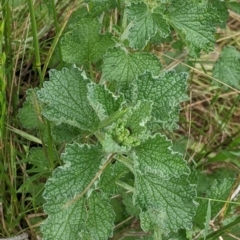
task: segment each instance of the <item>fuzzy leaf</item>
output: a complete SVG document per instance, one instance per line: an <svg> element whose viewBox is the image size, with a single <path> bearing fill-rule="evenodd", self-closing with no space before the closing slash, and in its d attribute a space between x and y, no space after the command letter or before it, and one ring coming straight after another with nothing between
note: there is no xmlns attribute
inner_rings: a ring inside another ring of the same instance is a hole
<svg viewBox="0 0 240 240"><path fill-rule="evenodd" d="M128 38L130 42L130 47L134 48L135 49L142 49L146 46L152 36L153 37L158 31L163 38L167 37L170 33L170 29L169 26L161 13L158 8L150 7L145 4L146 3L140 2L142 3L132 4L126 8L129 21L133 21L133 26L130 30L130 32Z"/></svg>
<svg viewBox="0 0 240 240"><path fill-rule="evenodd" d="M44 197L48 201L44 208L48 214L53 214L61 210L63 204L65 204L68 200L72 199L75 195L81 193L87 186L95 176L99 169L102 160L104 155L100 147L96 146L81 145L74 143L66 146L65 154L62 154L62 160L64 161L65 165L54 170L52 177L47 182L45 186L45 190Z"/></svg>
<svg viewBox="0 0 240 240"><path fill-rule="evenodd" d="M111 34L100 35L100 26L99 22L95 19L89 18L82 18L72 26L70 30L66 33L64 35L61 42L61 51L62 49L63 60L67 62L81 65L87 63L94 63L99 60L106 52L107 48L111 47L115 44L111 39Z"/></svg>
<svg viewBox="0 0 240 240"><path fill-rule="evenodd" d="M47 118L58 123L66 123L84 130L92 131L97 128L99 123L99 119L90 105L87 99L87 84L90 83L90 80L86 78L80 70L76 68L69 69L64 69L60 71L56 71L52 70L50 73L50 82L44 82L44 86L38 93L39 99L48 105L44 109L42 114Z"/></svg>
<svg viewBox="0 0 240 240"><path fill-rule="evenodd" d="M165 136L158 134L153 137L148 138L147 140L137 147L135 149L136 157L134 161L135 167L142 174L156 174L159 178L168 179L172 177L176 177L183 174L189 174L189 170L186 165L186 163L183 159L182 155L171 150L172 146L172 142L165 137Z"/></svg>
<svg viewBox="0 0 240 240"><path fill-rule="evenodd" d="M109 50L107 54L104 58L103 67L102 66L103 75L103 79L110 81L116 81L120 85L127 85L133 81L137 76L144 73L148 69L154 75L159 75L161 68L161 64L157 57L151 54L142 52L131 53L126 50L125 51L118 48L114 48Z"/></svg>
<svg viewBox="0 0 240 240"><path fill-rule="evenodd" d="M42 227L42 231L45 239L57 239L61 240L70 239L74 240L81 239L88 239L84 236L93 236L93 239L107 239L111 234L113 226L114 214L109 204L104 198L94 193L89 196L88 203L84 199L85 195L81 199L69 204L66 204L77 194L83 192L99 170L103 156L102 150L97 146L80 145L75 143L76 144L67 145L65 153L62 156L65 165L54 170L53 175L47 182L45 186L44 198L48 202L44 205L44 209L48 216Z"/></svg>
<svg viewBox="0 0 240 240"><path fill-rule="evenodd" d="M94 239L99 240L108 239L108 237L112 236L112 233L114 225L113 222L114 222L115 214L111 205L108 199L106 199L100 194L93 192L90 197L88 201L88 208L89 208L87 221L85 225L85 229L82 234L81 239L84 240L89 238L90 239Z"/></svg>
<svg viewBox="0 0 240 240"><path fill-rule="evenodd" d="M97 240L108 239L108 237L112 236L113 224L115 215L111 206L109 202L99 194L93 192L90 197L87 201L83 199L79 200L68 207L63 209L55 214L51 214L41 227L43 234L45 240L49 239L67 240L65 239L78 240L95 239Z"/></svg>
<svg viewBox="0 0 240 240"><path fill-rule="evenodd" d="M213 76L218 79L227 84L237 89L240 89L240 52L238 51L233 47L225 47L222 51L220 57L215 64L213 70Z"/></svg>
<svg viewBox="0 0 240 240"><path fill-rule="evenodd" d="M139 101L132 109L129 113L127 117L125 125L130 128L130 130L131 134L140 136L140 135L145 133L146 131L146 124L151 118L151 114L153 102L144 100L143 101Z"/></svg>
<svg viewBox="0 0 240 240"><path fill-rule="evenodd" d="M116 181L122 177L128 172L129 172L128 168L127 168L122 164L116 161L114 164L112 164L108 165L106 169L101 176L101 178L98 184L98 188L106 193L110 196L112 196L119 193L119 187L116 183Z"/></svg>
<svg viewBox="0 0 240 240"><path fill-rule="evenodd" d="M108 90L106 89L105 85L101 85L92 83L88 85L88 99L92 107L95 111L101 121L105 120L108 117L119 110L122 104L124 99L123 95L117 96L112 93Z"/></svg>
<svg viewBox="0 0 240 240"><path fill-rule="evenodd" d="M178 73L171 71L172 72L167 72L157 77L154 77L148 72L141 76L136 79L129 95L132 101L142 100L144 99L149 100L153 102L152 116L154 117L153 121L154 121L161 125L163 128L172 130L178 127L176 123L178 120L180 106L179 108L180 103L188 99L186 93L186 83L187 73Z"/></svg>
<svg viewBox="0 0 240 240"><path fill-rule="evenodd" d="M186 164L181 155L172 151L172 143L159 133L154 136L149 138L134 149L135 153L134 155L135 183L134 202L140 207L142 211L140 215L141 222L141 226L144 231L149 231L157 228L166 234L172 231L176 231L179 229L191 229L192 219L195 213L196 205L194 201L193 201L196 195L195 185L191 184L188 179L190 172Z"/></svg>
<svg viewBox="0 0 240 240"><path fill-rule="evenodd" d="M141 225L144 231L148 231L153 229L156 227L160 228L165 234L171 231L176 231L181 228L184 229L191 229L192 225L192 219L195 213L196 205L193 200L196 194L195 186L189 184L186 174L181 176L177 178L173 177L167 180L156 174L146 173L148 174L144 174L136 173L135 185L134 202L141 207L142 211L140 215Z"/></svg>
<svg viewBox="0 0 240 240"><path fill-rule="evenodd" d="M213 7L217 10L217 13L219 17L219 22L217 22L217 25L222 28L225 28L226 26L227 21L229 17L229 14L227 6L225 1L217 0L211 0L210 2Z"/></svg>
<svg viewBox="0 0 240 240"><path fill-rule="evenodd" d="M169 13L164 16L168 19L168 21L179 34L186 43L192 55L198 56L201 50L203 50L207 52L213 49L215 40L214 33L216 24L218 17L216 10L206 1L195 1L187 0L185 1L173 1L169 6Z"/></svg>
<svg viewBox="0 0 240 240"><path fill-rule="evenodd" d="M87 212L85 211L86 207L83 199L80 200L72 204L67 208L65 208L61 209L61 206L57 206L56 210L58 209L55 214L49 214L48 218L45 220L41 227L41 229L43 236L44 240L51 240L55 239L62 240L70 239L75 240L81 239L79 236L85 224L87 216Z"/></svg>

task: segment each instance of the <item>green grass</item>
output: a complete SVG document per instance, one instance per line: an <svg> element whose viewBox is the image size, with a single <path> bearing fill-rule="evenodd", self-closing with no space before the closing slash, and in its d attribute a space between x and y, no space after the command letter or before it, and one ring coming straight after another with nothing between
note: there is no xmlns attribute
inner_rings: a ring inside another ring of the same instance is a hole
<svg viewBox="0 0 240 240"><path fill-rule="evenodd" d="M53 1L38 1L33 5L33 0L23 1L12 1L2 0L1 5L3 20L0 25L0 33L1 43L5 44L0 46L0 87L1 91L0 98L1 109L0 130L0 184L1 188L0 197L0 238L14 236L25 231L35 239L40 235L39 226L45 217L42 207L44 201L41 195L43 191L43 186L46 180L51 174L52 169L60 163L59 156L64 146L56 147L51 139L50 123L39 116L39 124L43 124L41 129L38 133L22 127L17 116L17 112L23 103L28 89L41 86L47 74L47 68L52 58L53 52L56 48L60 57L62 53L57 44L70 16L80 1L70 2L59 0L55 6ZM186 159L198 169L206 174L214 176L219 173L223 178L226 174L233 175L239 175L240 171L240 122L239 91L230 88L226 89L215 81L211 76L212 67L217 58L220 51L224 46L236 46L239 50L239 40L240 16L232 13L226 30L219 30L215 52L203 56L199 59L194 60L195 64L191 67L188 63L183 64L186 56L182 55L166 61L166 57L159 53L165 69L176 67L190 69L189 88L190 100L182 105L179 130L171 137L176 143L176 147L186 154ZM34 153L29 148L43 146L42 159L50 163L49 168L45 169L34 162ZM240 238L239 228L235 227L232 232L226 234L228 239ZM166 53L173 50L166 43L161 51ZM235 184L240 184L240 177ZM40 107L36 105L36 110Z"/></svg>

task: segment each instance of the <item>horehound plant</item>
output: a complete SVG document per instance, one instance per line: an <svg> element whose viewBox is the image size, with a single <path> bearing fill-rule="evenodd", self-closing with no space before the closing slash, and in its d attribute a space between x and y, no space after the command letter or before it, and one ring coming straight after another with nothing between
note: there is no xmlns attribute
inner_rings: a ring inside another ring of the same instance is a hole
<svg viewBox="0 0 240 240"><path fill-rule="evenodd" d="M210 212L214 217L225 203L218 201L210 211L211 203L205 199L215 199L226 200L234 179L216 180L203 199L197 199L197 174L192 166L188 166L182 155L173 150L173 143L163 134L178 129L180 103L189 99L186 93L188 73L178 71L163 71L158 56L154 54L154 48L176 33L181 43L188 51L190 56L197 57L202 50L208 52L213 49L215 39L214 35L216 27L224 25L226 21L228 1L200 1L146 0L132 1L88 0L72 17L60 43L61 53L66 67L59 70L51 70L49 80L43 83L43 88L39 90L29 91L27 101L20 113L20 117L24 123L30 113L34 115L34 110L23 111L33 105L32 94L37 93L38 102L42 115L49 121L53 138L57 147L66 142L65 151L60 155L64 164L54 170L51 178L46 182L44 196L45 200L44 211L48 216L41 228L44 240L109 239L124 239L124 233L116 231L119 221L115 219L120 214L117 210L120 206L127 219L139 219L141 229L135 229L138 239L190 239L197 233L207 235ZM199 234L200 239L204 235Z"/></svg>

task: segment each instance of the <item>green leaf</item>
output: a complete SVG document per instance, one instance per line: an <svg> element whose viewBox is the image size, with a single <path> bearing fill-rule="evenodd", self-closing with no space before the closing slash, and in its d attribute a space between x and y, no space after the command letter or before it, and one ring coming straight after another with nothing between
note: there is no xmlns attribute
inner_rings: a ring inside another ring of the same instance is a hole
<svg viewBox="0 0 240 240"><path fill-rule="evenodd" d="M122 104L124 100L124 98L122 94L118 96L115 95L106 88L105 85L101 85L92 83L88 85L88 99L92 107L95 111L101 121L105 120L111 115L115 112L116 112L120 109Z"/></svg>
<svg viewBox="0 0 240 240"><path fill-rule="evenodd" d="M108 126L115 122L117 122L120 118L124 118L124 117L129 110L129 108L122 108L124 109L120 109L109 116L109 117L102 121L100 125L99 124L99 128L103 128Z"/></svg>
<svg viewBox="0 0 240 240"><path fill-rule="evenodd" d="M238 51L233 47L228 46L223 49L221 53L220 57L215 64L213 70L213 76L218 79L227 84L237 89L240 89L240 52Z"/></svg>
<svg viewBox="0 0 240 240"><path fill-rule="evenodd" d="M143 99L149 100L153 102L153 107L152 111L153 121L160 125L162 127L166 129L172 130L177 128L177 123L179 116L179 104L184 101L188 99L186 93L186 85L187 73L177 73L173 71L163 73L163 74L157 77L153 77L151 73L148 72L138 77L135 81L132 88L130 90L130 100L132 101L145 100Z"/></svg>
<svg viewBox="0 0 240 240"><path fill-rule="evenodd" d="M229 179L219 180L214 180L213 184L212 185L209 189L204 195L204 198L207 198L198 200L199 204L198 208L197 209L196 214L194 218L194 221L199 227L204 228L204 225L207 214L208 206L208 202L210 198L211 202L211 216L214 217L220 211L224 204L223 200L224 202L227 199L232 187L233 183L234 183L234 179L228 178ZM219 202L218 200L222 200L222 201Z"/></svg>
<svg viewBox="0 0 240 240"><path fill-rule="evenodd" d="M195 213L196 207L194 200L196 194L195 185L191 184L188 179L190 172L181 154L176 153L171 150L172 146L171 142L164 136L157 134L154 136L149 138L134 149L135 153L134 161L135 177L135 185L134 200L137 206L141 207L142 211L140 215L141 225L144 231L149 231L157 228L162 230L160 231L165 234L172 231L175 231L181 228L186 229L191 229L192 219Z"/></svg>
<svg viewBox="0 0 240 240"><path fill-rule="evenodd" d="M116 81L120 85L124 85L128 86L137 76L144 73L148 69L154 75L159 75L161 68L161 64L157 57L152 54L141 52L130 53L125 48L125 50L118 48L114 48L109 50L105 58L104 56L102 69L103 73L103 79L110 81Z"/></svg>
<svg viewBox="0 0 240 240"><path fill-rule="evenodd" d="M60 71L55 71L53 69L50 73L50 82L44 82L44 87L38 92L38 96L40 100L47 104L45 108L44 107L42 114L47 118L52 121L59 123L65 123L83 130L94 131L97 127L99 123L99 119L90 105L87 99L87 85L91 81L85 77L83 72L76 68L68 69L65 68Z"/></svg>
<svg viewBox="0 0 240 240"><path fill-rule="evenodd" d="M44 198L45 198L47 202L44 206L44 211L48 214L48 218L44 223L42 227L43 235L45 239L55 239L64 240L69 239L76 240L80 238L84 240L88 236L93 236L89 239L107 239L107 237L111 235L113 226L114 214L109 203L101 196L94 193L90 195L91 191L90 188L88 194L89 197L87 203L84 199L84 196L76 201L69 204L67 203L78 194L82 193L96 175L104 157L103 153L100 147L96 146L81 145L74 143L76 144L67 145L65 153L61 156L66 165L57 169L53 172L53 176L47 182L45 186Z"/></svg>
<svg viewBox="0 0 240 240"><path fill-rule="evenodd" d="M143 100L138 102L135 106L129 108L129 110L126 115L115 124L114 124L109 132L110 132L114 140L119 144L125 146L136 146L140 144L141 139L146 138L147 134L146 133L147 129L145 125L151 119L151 115L152 107L153 103L150 101Z"/></svg>
<svg viewBox="0 0 240 240"><path fill-rule="evenodd" d="M169 179L165 179L158 175L150 173L144 174L137 173L135 181L135 188L134 199L135 203L141 207L142 211L140 215L141 222L141 226L144 231L152 230L157 227L161 229L163 233L167 233L172 231L176 231L181 228L184 229L191 229L192 225L192 219L195 214L196 205L193 200L196 194L195 187L196 186L190 185L186 175L181 175L183 176L177 178L173 177Z"/></svg>
<svg viewBox="0 0 240 240"><path fill-rule="evenodd" d="M142 174L156 174L159 178L168 179L172 177L176 177L183 174L189 174L190 172L186 165L186 161L184 161L182 155L178 153L172 151L172 143L165 136L158 134L156 136L150 137L144 142L135 148L136 157L134 160L135 169L137 169Z"/></svg>
<svg viewBox="0 0 240 240"><path fill-rule="evenodd" d="M123 204L125 205L126 210L129 215L132 215L138 218L139 218L140 211L139 207L136 206L133 202L133 194L130 192L125 192L127 193L122 193L121 195Z"/></svg>
<svg viewBox="0 0 240 240"><path fill-rule="evenodd" d="M42 171L46 170L50 170L51 168L51 164L47 158L45 154L43 149L41 148L37 148L33 147L32 149L31 147L28 157L24 160L27 162L40 169L42 169ZM57 159L57 156L55 151L53 151L55 159Z"/></svg>
<svg viewBox="0 0 240 240"><path fill-rule="evenodd" d="M217 10L217 13L219 17L219 19L215 19L220 21L216 23L218 24L217 25L222 28L225 28L226 26L227 21L229 17L229 14L227 6L225 1L219 0L211 0L210 2L213 7Z"/></svg>
<svg viewBox="0 0 240 240"><path fill-rule="evenodd" d="M215 40L214 34L215 30L216 23L218 18L217 11L206 1L195 1L187 0L185 1L173 1L169 6L169 13L164 16L168 19L168 21L186 43L190 51L193 56L198 56L201 50L207 52L213 49Z"/></svg>
<svg viewBox="0 0 240 240"><path fill-rule="evenodd" d="M116 183L116 181L120 179L122 177L127 173L129 172L129 169L127 168L122 164L117 161L115 163L108 165L106 169L101 176L100 180L98 184L98 189L102 190L104 193L110 195L108 196L112 196L119 193L119 187Z"/></svg>
<svg viewBox="0 0 240 240"><path fill-rule="evenodd" d="M112 231L113 231L115 215L112 207L108 199L105 199L101 194L93 192L90 197L88 201L88 209L89 207L87 222L86 220L85 229L81 237L82 240L88 239L92 240L93 239L100 240L107 239L112 236Z"/></svg>
<svg viewBox="0 0 240 240"><path fill-rule="evenodd" d="M143 100L141 101L140 101L134 106L126 117L126 122L125 124L129 131L130 131L130 135L133 135L138 137L139 139L141 136L141 135L145 134L147 129L145 125L151 118L152 107L153 103L151 101Z"/></svg>
<svg viewBox="0 0 240 240"><path fill-rule="evenodd" d="M45 190L44 197L48 201L44 208L48 214L53 214L61 210L66 202L71 199L77 194L83 192L88 185L95 176L99 169L101 162L104 157L102 150L99 146L79 145L77 143L66 145L66 149L64 154L62 154L62 160L64 161L65 165L54 170L52 177L47 182L45 186Z"/></svg>
<svg viewBox="0 0 240 240"><path fill-rule="evenodd" d="M78 128L69 125L64 123L59 125L54 125L52 129L52 135L54 139L57 143L70 143L74 141L79 141L83 138L84 134L85 133Z"/></svg>
<svg viewBox="0 0 240 240"><path fill-rule="evenodd" d="M169 26L161 13L158 8L152 8L146 5L145 3L141 2L142 3L132 4L126 8L128 20L133 22L133 27L130 29L128 38L130 42L130 47L134 48L135 49L142 49L146 46L150 39L150 38L154 36L157 32L160 33L161 37L165 38L170 34L170 30Z"/></svg>
<svg viewBox="0 0 240 240"><path fill-rule="evenodd" d="M61 41L61 47L63 58L63 60L69 63L73 63L81 65L87 63L94 63L101 59L104 54L109 47L113 47L114 43L111 39L111 34L103 34L105 35L100 34L100 29L101 27L99 23L96 19L88 18L82 18L75 23L67 33L65 33Z"/></svg>
<svg viewBox="0 0 240 240"><path fill-rule="evenodd" d="M18 115L18 116L23 127L27 129L38 129L42 127L43 127L43 123L41 120L41 113L42 105L38 100L36 94L36 93L38 89L28 89L26 95L26 100L23 105L23 107L19 110Z"/></svg>
<svg viewBox="0 0 240 240"><path fill-rule="evenodd" d="M61 209L60 206L56 206L56 210L59 210L54 214L50 214L48 217L41 226L41 231L45 240L54 240L52 239L64 240L69 239L74 240L83 239L79 237L82 231L82 228L84 228L86 222L87 216L86 207L83 199L82 199L72 204L67 208L65 208Z"/></svg>

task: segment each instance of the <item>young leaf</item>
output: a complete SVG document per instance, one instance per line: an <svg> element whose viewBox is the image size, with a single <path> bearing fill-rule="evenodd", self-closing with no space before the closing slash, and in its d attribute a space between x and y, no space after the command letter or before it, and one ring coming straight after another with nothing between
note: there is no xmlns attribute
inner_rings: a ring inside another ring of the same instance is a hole
<svg viewBox="0 0 240 240"><path fill-rule="evenodd" d="M183 174L189 174L189 170L186 165L186 163L183 159L182 155L171 150L172 145L170 141L164 136L158 134L153 137L149 137L146 141L142 143L134 149L136 156L134 160L135 169L136 169L142 174L156 174L159 178L168 179L172 177L177 177Z"/></svg>
<svg viewBox="0 0 240 240"><path fill-rule="evenodd" d="M134 135L138 136L139 139L142 134L146 133L147 127L146 129L146 124L151 118L152 107L153 103L151 101L143 100L141 101L139 101L129 112L128 116L126 116L126 122L125 124L127 128L128 126L130 133L130 135Z"/></svg>
<svg viewBox="0 0 240 240"><path fill-rule="evenodd" d="M220 57L215 64L213 70L213 76L216 78L229 85L236 88L236 89L240 89L240 52L235 49L234 47L230 47L228 46L223 49L221 53Z"/></svg>
<svg viewBox="0 0 240 240"><path fill-rule="evenodd" d="M120 109L124 99L123 95L117 96L110 92L110 91L106 89L105 85L101 85L92 83L88 85L88 98L89 102L101 121L103 121L104 120L115 112L116 112Z"/></svg>
<svg viewBox="0 0 240 240"><path fill-rule="evenodd" d="M89 103L87 99L87 84L90 83L90 80L86 78L80 70L76 68L69 69L63 69L60 71L56 71L52 70L50 73L50 82L44 82L44 87L38 91L38 96L40 100L47 104L43 110L42 114L47 118L58 123L65 123L79 128L83 130L94 131L97 127L100 121L92 108Z"/></svg>
<svg viewBox="0 0 240 240"><path fill-rule="evenodd" d="M100 34L100 25L97 20L92 18L87 17L81 19L72 26L70 30L66 33L64 35L61 42L61 47L63 58L63 60L69 63L77 64L81 65L87 63L94 63L99 60L105 53L108 48L113 46L114 42L111 39L111 34L106 34L104 35Z"/></svg>
<svg viewBox="0 0 240 240"><path fill-rule="evenodd" d="M192 219L195 214L196 205L193 200L196 195L195 186L190 185L186 175L181 175L183 176L177 178L173 177L167 180L163 178L157 174L148 173L144 174L137 173L135 176L135 188L134 199L135 203L141 207L142 211L140 215L141 222L141 226L144 231L148 231L152 230L156 227L161 229L165 234L172 231L176 231L180 229L191 229L192 223Z"/></svg>
<svg viewBox="0 0 240 240"><path fill-rule="evenodd" d="M179 34L186 43L190 51L193 56L198 56L201 50L203 50L207 52L213 49L215 40L214 33L216 24L218 17L216 10L206 1L195 1L187 0L185 1L173 1L169 6L169 13L164 16L168 19L168 21Z"/></svg>
<svg viewBox="0 0 240 240"><path fill-rule="evenodd" d="M167 37L170 33L170 29L168 24L164 18L161 12L157 7L157 3L156 6L149 6L143 2L141 2L136 4L132 4L126 8L127 12L128 19L129 21L133 21L133 26L130 30L130 32L128 38L130 42L130 47L134 48L135 49L143 49L147 44L151 37L153 37L158 31L163 38Z"/></svg>
<svg viewBox="0 0 240 240"><path fill-rule="evenodd" d="M171 130L177 128L177 124L179 112L179 103L180 103L188 99L186 93L186 85L187 73L178 73L171 71L172 72L167 72L157 77L153 77L151 73L148 72L138 77L134 82L135 87L131 88L131 92L132 101L143 100L145 99L153 102L152 116L154 121L161 125L163 128Z"/></svg>
<svg viewBox="0 0 240 240"><path fill-rule="evenodd" d="M104 57L102 69L103 73L103 79L110 81L116 81L120 85L127 85L133 81L137 76L144 73L148 69L154 76L159 75L161 68L160 62L157 57L152 54L148 53L140 52L131 53L126 50L118 48L112 48L114 49L109 49L105 57Z"/></svg>

